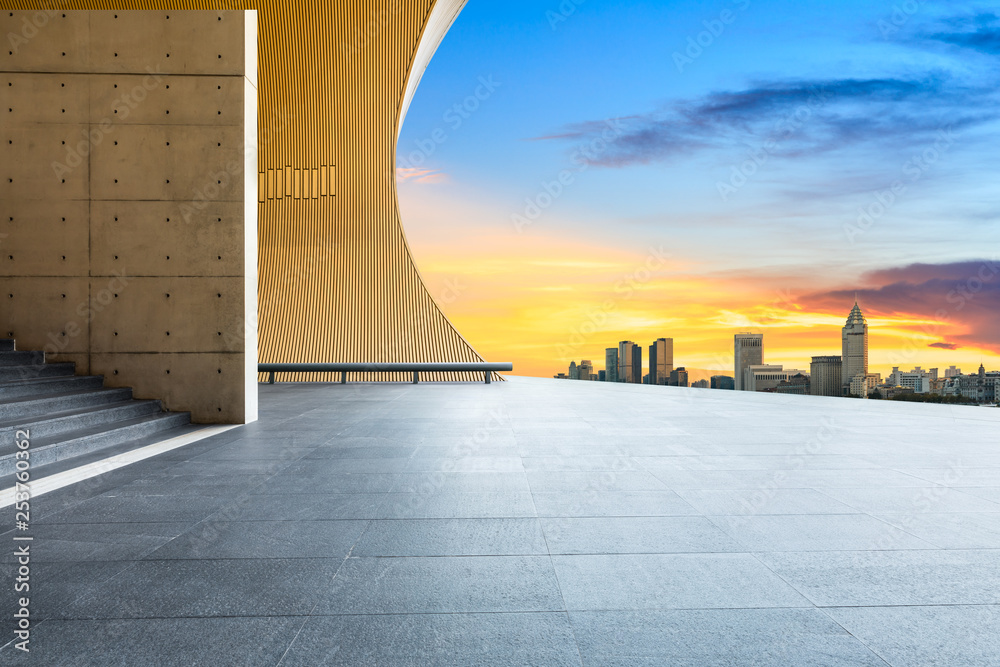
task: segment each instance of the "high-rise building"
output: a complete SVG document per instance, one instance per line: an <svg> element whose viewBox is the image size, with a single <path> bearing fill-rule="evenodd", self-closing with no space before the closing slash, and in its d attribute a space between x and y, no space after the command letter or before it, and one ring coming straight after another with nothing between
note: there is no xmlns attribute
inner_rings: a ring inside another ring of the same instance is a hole
<svg viewBox="0 0 1000 667"><path fill-rule="evenodd" d="M658 338L649 348L649 383L654 384L663 385L668 383L671 371L673 370L673 338Z"/></svg>
<svg viewBox="0 0 1000 667"><path fill-rule="evenodd" d="M668 384L671 386L687 387L689 385L688 374L685 367L680 367L671 371Z"/></svg>
<svg viewBox="0 0 1000 667"><path fill-rule="evenodd" d="M750 367L763 364L763 334L741 333L735 335L735 371L734 382L736 390L746 390L744 383L746 370Z"/></svg>
<svg viewBox="0 0 1000 667"><path fill-rule="evenodd" d="M619 349L614 347L612 348L607 348L606 351L605 376L604 381L609 382L618 382L618 369Z"/></svg>
<svg viewBox="0 0 1000 667"><path fill-rule="evenodd" d="M822 396L843 396L842 371L842 358L838 356L813 356L810 367L811 379L811 394Z"/></svg>
<svg viewBox="0 0 1000 667"><path fill-rule="evenodd" d="M709 388L709 380L704 379L693 382L691 385L692 388Z"/></svg>
<svg viewBox="0 0 1000 667"><path fill-rule="evenodd" d="M775 393L802 395L807 395L811 393L811 380L809 376L802 373L797 373L786 380L780 381L774 389Z"/></svg>
<svg viewBox="0 0 1000 667"><path fill-rule="evenodd" d="M631 341L623 341L619 343L618 358L618 378L620 382L635 383L642 383L642 348Z"/></svg>
<svg viewBox="0 0 1000 667"><path fill-rule="evenodd" d="M589 360L582 360L578 368L580 377L578 378L582 380L590 381L595 379L592 362Z"/></svg>
<svg viewBox="0 0 1000 667"><path fill-rule="evenodd" d="M976 374L948 376L941 392L945 395L957 395L983 403L993 403L1000 400L1000 372L996 371L987 372L982 364Z"/></svg>
<svg viewBox="0 0 1000 667"><path fill-rule="evenodd" d="M841 381L843 386L849 387L854 377L868 375L868 326L865 318L856 300L842 331L842 374Z"/></svg>
<svg viewBox="0 0 1000 667"><path fill-rule="evenodd" d="M944 376L945 378L961 376L962 374L961 369L957 368L953 365L944 371Z"/></svg>
<svg viewBox="0 0 1000 667"><path fill-rule="evenodd" d="M849 394L855 396L865 399L867 399L869 394L878 386L878 382L870 375L859 375L852 378L849 385Z"/></svg>
<svg viewBox="0 0 1000 667"><path fill-rule="evenodd" d="M601 382L605 382L606 380L606 370L599 370L597 376L597 380Z"/></svg>
<svg viewBox="0 0 1000 667"><path fill-rule="evenodd" d="M780 382L786 381L798 374L808 377L809 373L805 371L794 369L784 369L782 365L762 365L750 366L745 372L743 384L745 391L773 391Z"/></svg>
<svg viewBox="0 0 1000 667"><path fill-rule="evenodd" d="M735 386L734 378L729 376L721 375L711 377L711 389L734 390Z"/></svg>
<svg viewBox="0 0 1000 667"><path fill-rule="evenodd" d="M571 361L568 371L568 375L569 379L578 380L580 379L580 374L579 369L575 361Z"/></svg>
<svg viewBox="0 0 1000 667"><path fill-rule="evenodd" d="M931 369L935 372L926 371L918 366L909 372L900 371L899 367L893 367L892 372L887 380L889 385L912 389L914 393L918 394L931 392L933 380L937 379L936 369Z"/></svg>

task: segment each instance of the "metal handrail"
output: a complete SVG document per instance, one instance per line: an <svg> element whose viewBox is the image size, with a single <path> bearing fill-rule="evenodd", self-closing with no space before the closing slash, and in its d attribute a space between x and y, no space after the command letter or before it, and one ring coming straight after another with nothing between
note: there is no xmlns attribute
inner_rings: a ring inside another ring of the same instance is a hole
<svg viewBox="0 0 1000 667"><path fill-rule="evenodd" d="M312 373L341 372L341 384L346 384L347 372L371 373L384 372L413 372L413 384L419 383L419 372L484 372L485 384L490 384L492 372L513 370L513 364L509 362L417 362L413 363L258 363L258 373L269 373L269 384L275 384L275 373Z"/></svg>

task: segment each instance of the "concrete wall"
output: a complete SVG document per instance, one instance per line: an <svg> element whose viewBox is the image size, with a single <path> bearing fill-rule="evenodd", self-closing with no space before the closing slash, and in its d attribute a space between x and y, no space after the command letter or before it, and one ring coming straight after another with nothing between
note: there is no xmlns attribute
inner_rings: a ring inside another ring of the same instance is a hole
<svg viewBox="0 0 1000 667"><path fill-rule="evenodd" d="M256 420L256 171L256 13L213 11L85 11L0 11L0 34L24 39L7 39L0 54L0 279L0 337L16 337L19 349L45 349L49 360L76 362L78 374L103 374L109 386L132 386L138 398L162 398L169 410L191 410L194 421L234 423Z"/></svg>

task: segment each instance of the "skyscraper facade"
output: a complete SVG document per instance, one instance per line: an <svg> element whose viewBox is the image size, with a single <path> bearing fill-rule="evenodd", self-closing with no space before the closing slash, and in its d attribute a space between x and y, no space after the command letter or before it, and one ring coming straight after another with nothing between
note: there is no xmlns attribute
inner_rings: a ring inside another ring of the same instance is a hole
<svg viewBox="0 0 1000 667"><path fill-rule="evenodd" d="M711 389L734 390L735 385L734 378L722 375L711 376Z"/></svg>
<svg viewBox="0 0 1000 667"><path fill-rule="evenodd" d="M606 348L605 376L604 380L607 382L618 382L618 370L619 348Z"/></svg>
<svg viewBox="0 0 1000 667"><path fill-rule="evenodd" d="M623 341L619 343L618 358L618 380L622 382L633 383L642 383L643 374L642 371L642 348L631 341Z"/></svg>
<svg viewBox="0 0 1000 667"><path fill-rule="evenodd" d="M811 394L823 396L843 396L842 369L842 358L838 356L813 356L810 368L811 378Z"/></svg>
<svg viewBox="0 0 1000 667"><path fill-rule="evenodd" d="M734 378L736 390L745 390L745 371L752 366L763 365L763 334L740 333L735 335L735 373Z"/></svg>
<svg viewBox="0 0 1000 667"><path fill-rule="evenodd" d="M689 377L685 367L679 367L679 368L672 370L670 374L668 384L671 386L687 387L689 383Z"/></svg>
<svg viewBox="0 0 1000 667"><path fill-rule="evenodd" d="M582 360L578 368L580 377L579 379L589 381L594 379L593 363L589 360Z"/></svg>
<svg viewBox="0 0 1000 667"><path fill-rule="evenodd" d="M673 338L658 338L649 348L649 370L650 384L656 384L663 385L668 383L671 371L673 370Z"/></svg>
<svg viewBox="0 0 1000 667"><path fill-rule="evenodd" d="M842 331L842 385L849 388L852 380L858 375L867 376L868 372L868 326L865 318L856 300Z"/></svg>
<svg viewBox="0 0 1000 667"><path fill-rule="evenodd" d="M569 379L580 380L580 374L579 369L575 361L572 361L569 366L568 373Z"/></svg>

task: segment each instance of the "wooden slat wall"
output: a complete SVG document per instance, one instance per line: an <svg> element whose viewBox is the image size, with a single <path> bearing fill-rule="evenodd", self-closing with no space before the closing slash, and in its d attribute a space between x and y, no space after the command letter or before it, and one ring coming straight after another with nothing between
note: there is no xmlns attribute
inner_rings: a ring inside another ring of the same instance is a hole
<svg viewBox="0 0 1000 667"><path fill-rule="evenodd" d="M435 46L466 0L323 0L232 2L69 1L58 3L58 9L149 10L258 9L259 83L259 358L261 362L341 362L482 361L481 357L453 327L427 290L414 263L401 225L395 179L395 148L409 76L420 76ZM6 9L47 9L54 3L17 1L0 3ZM279 380L330 381L340 378L285 374ZM357 375L352 380L408 380L401 375ZM450 373L427 379L476 380L474 374Z"/></svg>

